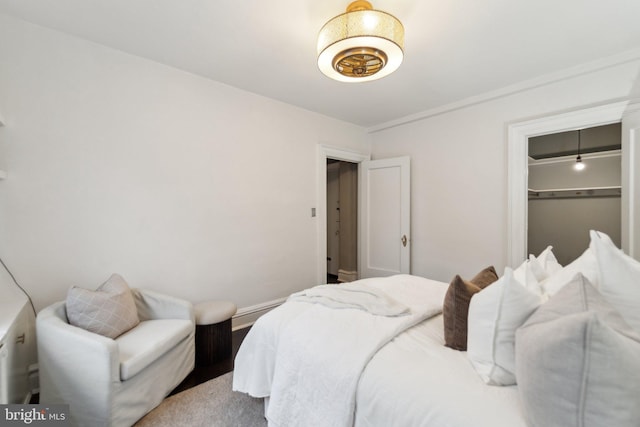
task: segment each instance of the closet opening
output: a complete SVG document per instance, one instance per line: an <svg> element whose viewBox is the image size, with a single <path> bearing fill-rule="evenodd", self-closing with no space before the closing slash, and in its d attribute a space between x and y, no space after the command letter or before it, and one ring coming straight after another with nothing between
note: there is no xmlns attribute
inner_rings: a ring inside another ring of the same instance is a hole
<svg viewBox="0 0 640 427"><path fill-rule="evenodd" d="M589 229L598 230L608 234L617 246L621 247L622 190L621 123L612 123L607 125L584 128L528 138L528 173L527 254L538 254L550 243L560 264L567 265L579 256L589 244ZM577 168L576 163L582 163L584 168Z"/></svg>

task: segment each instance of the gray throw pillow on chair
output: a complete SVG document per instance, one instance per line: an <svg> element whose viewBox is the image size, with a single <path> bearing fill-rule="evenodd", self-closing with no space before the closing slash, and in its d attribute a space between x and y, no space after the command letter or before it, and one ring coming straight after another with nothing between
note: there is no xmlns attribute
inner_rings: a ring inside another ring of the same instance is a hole
<svg viewBox="0 0 640 427"><path fill-rule="evenodd" d="M128 285L120 275L114 274L95 291L73 286L68 290L66 302L66 313L70 324L110 338L115 338L139 324L139 319L134 298Z"/></svg>
<svg viewBox="0 0 640 427"><path fill-rule="evenodd" d="M636 427L640 425L640 338L615 309L581 274L577 274L574 278L546 303L539 308L516 333L516 377L524 411L530 427L599 427L603 426Z"/></svg>

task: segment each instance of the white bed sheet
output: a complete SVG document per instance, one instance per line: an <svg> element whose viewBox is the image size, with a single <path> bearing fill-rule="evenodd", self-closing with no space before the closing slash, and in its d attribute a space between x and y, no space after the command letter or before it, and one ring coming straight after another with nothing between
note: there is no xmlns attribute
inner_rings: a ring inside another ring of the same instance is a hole
<svg viewBox="0 0 640 427"><path fill-rule="evenodd" d="M377 352L363 372L357 389L355 427L390 426L433 427L527 427L522 414L516 386L503 387L486 385L475 371L464 352L454 350L444 346L443 316L439 315L426 320L402 333Z"/></svg>

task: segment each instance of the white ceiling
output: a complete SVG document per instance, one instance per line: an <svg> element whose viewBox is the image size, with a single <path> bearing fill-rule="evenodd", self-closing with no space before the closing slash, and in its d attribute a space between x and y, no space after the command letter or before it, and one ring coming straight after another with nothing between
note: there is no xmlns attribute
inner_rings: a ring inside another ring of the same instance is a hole
<svg viewBox="0 0 640 427"><path fill-rule="evenodd" d="M316 35L327 20L344 11L350 0L0 0L0 12L185 70L239 88L370 128L497 90L503 87L611 56L640 51L640 0L395 0L373 0L373 7L396 15L405 25L405 59L399 70L390 76L373 82L354 84L333 82L318 71L316 63Z"/></svg>

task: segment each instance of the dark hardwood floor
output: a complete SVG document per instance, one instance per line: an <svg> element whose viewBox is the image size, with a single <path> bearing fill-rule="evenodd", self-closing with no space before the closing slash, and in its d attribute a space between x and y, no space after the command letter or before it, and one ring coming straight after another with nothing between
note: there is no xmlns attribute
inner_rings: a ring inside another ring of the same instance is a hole
<svg viewBox="0 0 640 427"><path fill-rule="evenodd" d="M232 353L230 358L218 361L208 366L196 366L192 372L169 394L172 395L188 389L195 386L232 371L234 359L243 340L251 328L247 327L248 328L239 329L232 332Z"/></svg>
<svg viewBox="0 0 640 427"><path fill-rule="evenodd" d="M327 274L327 284L335 284L339 283L337 275L329 274Z"/></svg>

